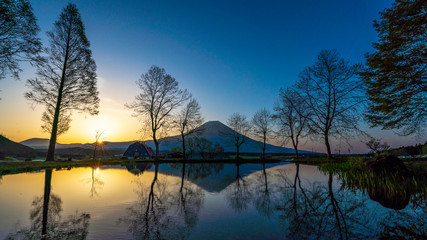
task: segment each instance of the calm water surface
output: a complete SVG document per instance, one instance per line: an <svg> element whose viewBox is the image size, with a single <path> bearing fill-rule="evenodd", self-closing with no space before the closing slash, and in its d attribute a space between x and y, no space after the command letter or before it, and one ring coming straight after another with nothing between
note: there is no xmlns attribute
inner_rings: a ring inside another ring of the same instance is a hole
<svg viewBox="0 0 427 240"><path fill-rule="evenodd" d="M396 199L380 200L355 188L347 189L337 175L323 172L315 166L279 163L275 164L199 164L142 164L93 168L75 168L68 170L49 170L41 172L1 176L0 182L0 239L39 239L44 224L50 239L246 239L317 239L378 238L402 232L420 239L426 236L426 203L417 196L408 196L408 201ZM43 221L43 213L47 214L47 222Z"/></svg>

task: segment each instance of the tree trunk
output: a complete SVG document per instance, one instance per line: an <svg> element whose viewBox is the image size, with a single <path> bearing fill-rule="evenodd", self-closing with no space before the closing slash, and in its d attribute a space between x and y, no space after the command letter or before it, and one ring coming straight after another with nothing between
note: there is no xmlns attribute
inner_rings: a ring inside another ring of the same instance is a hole
<svg viewBox="0 0 427 240"><path fill-rule="evenodd" d="M265 158L266 143L266 134L264 133L263 143L262 156L262 160L266 159Z"/></svg>
<svg viewBox="0 0 427 240"><path fill-rule="evenodd" d="M265 168L265 163L263 163L263 170L265 185L265 190L266 194L268 191L268 185L267 176Z"/></svg>
<svg viewBox="0 0 427 240"><path fill-rule="evenodd" d="M328 188L329 192L329 196L331 200L332 210L333 210L337 223L336 221L336 226L338 226L338 230L340 235L340 239L344 239L343 237L343 233L342 233L344 230L345 238L345 239L349 239L348 236L347 225L343 214L342 213L340 207L339 209L338 201L335 199L332 187L333 177L332 173L329 173ZM340 218L341 215L341 220ZM342 223L341 221L342 219Z"/></svg>
<svg viewBox="0 0 427 240"><path fill-rule="evenodd" d="M237 171L236 175L236 179L240 179L240 173L239 168L240 164L236 164L236 169Z"/></svg>
<svg viewBox="0 0 427 240"><path fill-rule="evenodd" d="M296 171L294 181L293 190L294 188L293 203L293 207L296 213L297 209L297 182L299 179L299 165L300 164L296 163Z"/></svg>
<svg viewBox="0 0 427 240"><path fill-rule="evenodd" d="M42 240L47 239L47 234L48 214L48 210L50 198L51 187L52 169L46 169L45 172L45 184L44 195L43 204L42 223Z"/></svg>
<svg viewBox="0 0 427 240"><path fill-rule="evenodd" d="M155 182L157 181L158 174L158 170L159 164L157 163L155 163L155 173L154 178L151 185L151 192L153 192Z"/></svg>
<svg viewBox="0 0 427 240"><path fill-rule="evenodd" d="M185 165L187 164L183 163L182 170L182 177L181 182L180 193L182 193L182 191L184 184L185 172L185 168L186 166Z"/></svg>
<svg viewBox="0 0 427 240"><path fill-rule="evenodd" d="M62 94L64 86L66 69L67 69L67 65L69 50L70 38L71 28L71 24L72 22L70 20L70 26L68 30L67 41L65 56L62 71L60 86L58 92L57 102L56 104L54 117L52 125L52 130L49 145L48 152L46 157L46 161L54 161L55 145L56 145L57 135L59 117L62 98Z"/></svg>
<svg viewBox="0 0 427 240"><path fill-rule="evenodd" d="M299 158L298 145L298 144L293 138L292 136L292 143L294 148L296 160L297 159Z"/></svg>
<svg viewBox="0 0 427 240"><path fill-rule="evenodd" d="M328 136L329 135L325 134L325 143L327 150L327 158L330 159L332 158L331 150Z"/></svg>
<svg viewBox="0 0 427 240"><path fill-rule="evenodd" d="M237 143L236 148L236 159L239 159L239 147L240 147Z"/></svg>
<svg viewBox="0 0 427 240"><path fill-rule="evenodd" d="M95 161L97 148L98 143L96 140L93 154L93 161Z"/></svg>
<svg viewBox="0 0 427 240"><path fill-rule="evenodd" d="M155 145L156 151L155 155L155 159L158 160L159 158L159 144L156 138L153 138Z"/></svg>
<svg viewBox="0 0 427 240"><path fill-rule="evenodd" d="M186 156L185 141L185 137L183 133L181 133L182 141L182 146L183 160L186 160Z"/></svg>

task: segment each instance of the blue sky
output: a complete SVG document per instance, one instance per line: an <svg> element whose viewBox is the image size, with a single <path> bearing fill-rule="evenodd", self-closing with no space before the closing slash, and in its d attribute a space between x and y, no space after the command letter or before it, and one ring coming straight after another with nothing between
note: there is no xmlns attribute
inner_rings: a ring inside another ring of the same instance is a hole
<svg viewBox="0 0 427 240"><path fill-rule="evenodd" d="M110 85L133 90L135 80L153 64L163 67L179 81L182 87L189 89L201 103L206 118L224 120L234 111L240 111L250 115L259 108L272 106L280 88L293 83L305 66L310 66L321 49L335 48L346 58L353 62L362 62L364 54L372 49L370 44L377 38L371 22L378 17L378 11L390 6L392 1L374 1L370 0L340 1L170 1L74 1L80 9L87 31L98 67L98 75L111 81ZM43 31L49 30L67 1L32 1L34 10Z"/></svg>
<svg viewBox="0 0 427 240"><path fill-rule="evenodd" d="M379 19L379 12L393 4L390 0L325 1L313 0L289 1L111 1L87 0L83 1L72 1L79 8L98 69L101 104L100 114L97 118L75 114L70 132L62 136L63 142L76 141L71 136L82 135L75 126L90 125L84 132L101 122L106 126L115 126L110 135L110 141L136 139L137 119L132 119L130 112L124 109L124 104L132 102L138 91L135 81L154 64L162 67L180 82L181 87L187 88L200 103L206 120L219 120L223 122L234 112L239 112L251 117L255 111L264 107L272 109L280 89L293 83L304 68L313 64L320 50L335 48L347 59L354 63L363 62L365 53L373 50L372 43L378 38L372 25L374 19ZM47 137L40 132L40 120L32 124L22 121L22 112L31 118L40 119L43 108L39 107L32 111L23 97L26 90L25 80L34 76L34 69L25 64L21 81L6 79L0 81L1 96L0 111L4 111L14 105L14 111L8 119L0 120L1 132L16 140L23 140L24 125L30 129L24 135ZM47 41L45 32L52 29L52 25L69 1L56 0L30 1L42 31L40 35L46 45ZM415 138L398 138L390 132L373 131L395 145L418 142ZM130 131L122 130L123 126L134 126ZM87 135L82 141L89 141L91 136Z"/></svg>

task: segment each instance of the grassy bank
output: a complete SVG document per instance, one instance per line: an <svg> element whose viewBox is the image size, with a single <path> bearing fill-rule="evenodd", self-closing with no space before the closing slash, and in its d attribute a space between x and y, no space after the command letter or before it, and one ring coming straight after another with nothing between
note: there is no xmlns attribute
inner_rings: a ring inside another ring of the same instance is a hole
<svg viewBox="0 0 427 240"><path fill-rule="evenodd" d="M93 160L73 161L57 161L53 162L37 161L23 162L25 161L6 161L0 162L0 175L14 174L18 173L39 171L45 169L64 169L76 167L87 167L109 165L123 165L139 163L157 163L161 164L174 163L217 163L234 164L257 163L276 163L282 161L278 159L273 159L261 161L260 159L191 159L187 160L177 159L162 159L158 160L150 159L145 160L123 159L111 159L105 160L102 159L94 161Z"/></svg>
<svg viewBox="0 0 427 240"><path fill-rule="evenodd" d="M174 163L215 163L234 164L257 163L276 163L286 161L297 163L313 165L343 163L347 163L349 158L341 158L329 159L322 157L317 157L313 158L302 158L298 159L280 158L267 159L263 161L258 158L225 159L190 159L186 160L178 159L162 159L157 161L153 159L136 160L132 159L102 159L94 161L93 160L71 161L57 161L53 162L37 161L32 161L28 162L22 161L0 161L0 175L13 174L17 173L38 171L49 168L52 169L64 169L76 167L87 167L109 165L124 165L138 163L157 163L161 164ZM422 161L426 161L427 159L403 159L408 164L415 163ZM363 157L363 161L370 159L369 157ZM346 164L345 164L340 167L346 167Z"/></svg>

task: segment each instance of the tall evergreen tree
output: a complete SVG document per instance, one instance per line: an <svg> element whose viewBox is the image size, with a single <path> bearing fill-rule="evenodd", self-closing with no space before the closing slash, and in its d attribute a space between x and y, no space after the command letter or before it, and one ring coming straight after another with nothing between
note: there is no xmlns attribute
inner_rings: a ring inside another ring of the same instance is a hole
<svg viewBox="0 0 427 240"><path fill-rule="evenodd" d="M373 44L376 52L366 55L366 63L368 67L362 74L367 85L367 92L370 102L367 117L372 126L380 126L384 129L401 129L400 134L407 135L414 133L425 125L427 118L427 0L396 0L392 7L381 12L381 20L373 22L380 41Z"/></svg>
<svg viewBox="0 0 427 240"><path fill-rule="evenodd" d="M0 0L0 79L5 77L7 73L11 73L17 79L21 70L19 66L19 61L33 61L41 50L41 43L37 35L40 30L32 10L31 4L26 0Z"/></svg>
<svg viewBox="0 0 427 240"><path fill-rule="evenodd" d="M74 111L84 112L93 115L98 114L99 101L97 87L96 65L89 48L90 44L85 34L85 29L76 5L69 3L60 15L59 20L55 22L53 30L47 33L50 40L50 46L45 49L45 57L37 62L37 78L28 80L27 84L31 90L24 95L27 99L35 104L40 104L45 105L46 109L42 118L44 122L43 128L51 131L50 141L46 161L54 161L55 145L58 133L62 133L69 129L70 118L70 114Z"/></svg>

